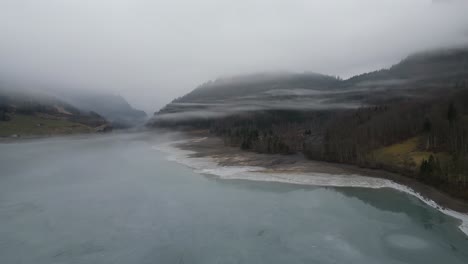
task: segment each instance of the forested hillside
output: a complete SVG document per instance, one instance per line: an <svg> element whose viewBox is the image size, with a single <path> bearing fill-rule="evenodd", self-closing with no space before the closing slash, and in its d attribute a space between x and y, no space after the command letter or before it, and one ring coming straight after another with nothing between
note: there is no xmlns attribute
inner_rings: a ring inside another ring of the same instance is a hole
<svg viewBox="0 0 468 264"><path fill-rule="evenodd" d="M372 168L378 168L396 172L415 178L462 198L468 199L468 48L455 49L422 53L410 56L390 68L360 75L346 80L320 75L283 75L279 77L255 78L253 82L250 75L243 83L238 77L235 81L217 81L204 84L187 95L176 100L157 113L153 119L151 125L160 127L209 129L212 133L223 138L226 144L261 153L302 153L310 159L352 164Z"/></svg>

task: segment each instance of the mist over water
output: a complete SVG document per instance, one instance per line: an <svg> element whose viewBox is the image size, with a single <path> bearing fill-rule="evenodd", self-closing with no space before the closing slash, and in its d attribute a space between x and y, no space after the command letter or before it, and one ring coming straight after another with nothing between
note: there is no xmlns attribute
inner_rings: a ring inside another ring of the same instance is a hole
<svg viewBox="0 0 468 264"><path fill-rule="evenodd" d="M305 263L466 263L468 259L468 239L457 227L458 221L439 212L413 197L390 189L336 188L306 187L284 184L221 179L195 173L189 168L167 160L166 155L153 147L168 140L164 135L137 133L34 141L0 145L0 258L2 263Z"/></svg>

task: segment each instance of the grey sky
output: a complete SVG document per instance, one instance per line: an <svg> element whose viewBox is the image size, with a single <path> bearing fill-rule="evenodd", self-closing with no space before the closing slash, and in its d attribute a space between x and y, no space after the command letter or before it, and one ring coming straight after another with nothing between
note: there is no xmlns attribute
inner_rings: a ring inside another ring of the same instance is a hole
<svg viewBox="0 0 468 264"><path fill-rule="evenodd" d="M184 0L0 0L0 78L25 80L57 85L69 89L88 89L108 91L125 96L132 104L147 111L155 111L174 98L189 91L202 82L220 76L262 71L312 71L346 77L361 72L391 65L409 53L425 49L468 44L468 0L437 1L427 0Z"/></svg>

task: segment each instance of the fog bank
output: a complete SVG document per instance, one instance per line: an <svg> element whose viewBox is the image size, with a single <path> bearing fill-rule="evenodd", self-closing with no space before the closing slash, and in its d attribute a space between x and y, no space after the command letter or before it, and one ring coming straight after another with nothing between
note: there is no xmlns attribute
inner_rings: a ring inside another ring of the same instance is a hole
<svg viewBox="0 0 468 264"><path fill-rule="evenodd" d="M468 43L468 1L459 0L445 1L419 0L354 0L350 1L328 0L255 0L251 1L213 0L188 1L110 0L41 0L0 0L0 80L15 80L68 89L84 89L104 91L125 96L132 104L152 113L174 98L184 94L203 82L221 76L262 71L311 71L346 77L366 71L389 66L408 54L417 51Z"/></svg>

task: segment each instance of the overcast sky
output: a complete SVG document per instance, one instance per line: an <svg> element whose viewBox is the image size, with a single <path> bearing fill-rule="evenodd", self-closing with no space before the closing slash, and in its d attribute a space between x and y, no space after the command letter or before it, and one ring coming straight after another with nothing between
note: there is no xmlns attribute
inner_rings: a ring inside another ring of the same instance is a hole
<svg viewBox="0 0 468 264"><path fill-rule="evenodd" d="M311 71L347 77L354 74L391 65L410 53L422 50L468 43L468 0L169 0L165 1L153 0L0 0L0 79L17 79L45 83L69 89L86 89L101 90L123 95L136 107L153 112L175 97L183 95L201 83L220 76L266 71Z"/></svg>

